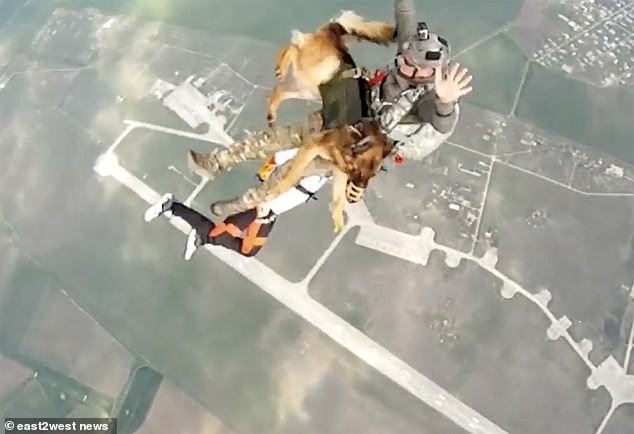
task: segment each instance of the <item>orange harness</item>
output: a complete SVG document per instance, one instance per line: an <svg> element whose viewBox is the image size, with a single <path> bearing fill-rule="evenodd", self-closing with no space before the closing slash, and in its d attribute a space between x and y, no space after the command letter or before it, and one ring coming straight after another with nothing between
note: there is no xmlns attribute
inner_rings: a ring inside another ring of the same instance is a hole
<svg viewBox="0 0 634 434"><path fill-rule="evenodd" d="M222 222L217 224L216 224L214 228L208 233L209 237L215 237L225 232L236 238L242 238L242 231L235 224Z"/></svg>
<svg viewBox="0 0 634 434"><path fill-rule="evenodd" d="M261 223L256 220L251 223L246 229L245 233L237 226L235 224L222 222L217 224L209 233L209 237L215 237L225 232L236 238L242 238L241 249L241 253L246 254L250 253L254 248L262 246L266 241L268 237L257 237L261 226Z"/></svg>
<svg viewBox="0 0 634 434"><path fill-rule="evenodd" d="M261 226L261 223L256 220L249 225L246 230L246 234L242 241L241 250L242 254L247 254L256 247L262 246L266 241L268 237L257 237Z"/></svg>

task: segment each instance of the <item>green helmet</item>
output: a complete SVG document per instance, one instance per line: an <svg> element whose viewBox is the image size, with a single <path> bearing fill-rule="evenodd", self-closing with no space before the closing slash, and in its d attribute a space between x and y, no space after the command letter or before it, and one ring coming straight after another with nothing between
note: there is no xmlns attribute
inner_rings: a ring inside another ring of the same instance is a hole
<svg viewBox="0 0 634 434"><path fill-rule="evenodd" d="M441 65L444 66L449 62L450 50L448 42L443 38L434 33L429 32L427 25L423 22L419 22L416 31L416 35L412 36L400 46L399 54L403 56L410 62L421 68L436 68Z"/></svg>

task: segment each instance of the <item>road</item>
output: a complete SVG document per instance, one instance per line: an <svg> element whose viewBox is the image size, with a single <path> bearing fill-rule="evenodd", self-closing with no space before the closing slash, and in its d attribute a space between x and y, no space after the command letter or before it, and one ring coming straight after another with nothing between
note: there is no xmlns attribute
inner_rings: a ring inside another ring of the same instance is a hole
<svg viewBox="0 0 634 434"><path fill-rule="evenodd" d="M419 399L438 411L470 433L507 433L503 429L456 398L436 383L413 368L310 297L307 290L308 278L298 283L289 282L255 258L246 258L228 250L215 246L205 246L206 250L249 280L362 360ZM191 133L183 132L155 125L133 121L127 121L127 127L106 152L97 159L95 170L99 175L112 177L135 193L149 204L154 203L161 195L121 166L116 155L116 148L130 132L137 128L145 128L191 138ZM355 223L354 219L349 219L346 226L308 275L314 275L341 238ZM171 218L170 223L185 234L191 229L185 222L177 218ZM195 139L202 140L209 140L199 135Z"/></svg>
<svg viewBox="0 0 634 434"><path fill-rule="evenodd" d="M502 281L503 285L501 295L508 300L518 293L536 305L551 322L547 335L552 341L562 337L588 367L591 377L600 374L604 385L612 396L634 395L634 381L627 381L632 375L626 375L634 332L630 333L629 344L622 370L608 371L593 364L587 356L592 347L591 342L585 339L580 342L575 341L568 331L570 322L566 316L558 317L547 307L552 295L546 290L533 294L495 268L497 261L497 251L493 248L480 257L435 243L433 229L425 227L419 235L410 235L376 224L366 206L362 203L346 207L347 220L346 225L304 278L298 283L290 282L255 258L246 258L220 247L205 246L206 250L249 280L369 365L470 433L502 433L506 431L452 395L446 390L410 366L309 296L308 284L348 231L357 225L361 228L356 240L358 245L425 266L433 249L444 252L447 266L455 267L463 260L472 261ZM127 126L106 152L98 158L94 169L101 176L112 176L149 204L154 203L163 192L155 191L120 165L116 153L116 148L133 129L141 128L194 139L207 141L226 146L233 141L226 133L200 135L148 123L127 120ZM630 194L615 194L583 192L543 176L499 160L491 156L455 143L449 144L490 158L492 171L494 164L504 164L586 196L634 196ZM173 217L169 222L184 234L191 230L185 222ZM208 181L203 179L188 198L189 203L202 190ZM602 423L596 433L601 432L606 423ZM482 205L487 200L484 192ZM605 421L614 410L609 410Z"/></svg>

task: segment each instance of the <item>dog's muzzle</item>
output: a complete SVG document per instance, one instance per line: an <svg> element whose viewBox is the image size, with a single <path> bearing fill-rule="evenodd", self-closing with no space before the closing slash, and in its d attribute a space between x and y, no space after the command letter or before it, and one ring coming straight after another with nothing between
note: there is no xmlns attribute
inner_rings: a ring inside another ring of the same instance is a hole
<svg viewBox="0 0 634 434"><path fill-rule="evenodd" d="M349 203L355 203L362 199L365 189L358 187L349 181L346 187L346 198Z"/></svg>

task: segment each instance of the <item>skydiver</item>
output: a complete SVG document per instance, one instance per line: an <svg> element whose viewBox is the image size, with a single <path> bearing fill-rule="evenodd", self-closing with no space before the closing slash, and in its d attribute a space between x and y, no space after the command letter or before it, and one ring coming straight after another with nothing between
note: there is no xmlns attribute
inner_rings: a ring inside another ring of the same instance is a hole
<svg viewBox="0 0 634 434"><path fill-rule="evenodd" d="M170 218L174 216L179 217L187 222L191 227L186 243L184 255L185 260L189 260L197 249L204 244L218 245L234 251L244 256L249 257L256 255L263 247L279 215L313 198L316 192L327 182L330 168L324 165L322 171L313 170L313 172L322 174L303 178L298 185L265 204L230 215L222 222L217 224L202 214L187 206L175 200L171 193L165 194L153 205L146 210L144 217L145 221L149 222L162 215ZM257 172L256 178L262 183L279 173L278 168L282 166L294 156L298 149L290 149L277 152L264 163Z"/></svg>
<svg viewBox="0 0 634 434"><path fill-rule="evenodd" d="M362 110L368 110L370 115L376 117L390 137L399 143L398 151L401 156L419 160L430 154L452 134L458 120L458 99L472 91L470 84L472 77L458 63L449 65L450 55L449 45L445 39L429 31L425 23L416 23L413 0L395 0L396 37L398 44L397 55L385 74L378 74L365 80L370 86L357 85L356 66L351 58L344 62L344 71L330 83L321 86L322 109L311 113L305 121L287 126L277 126L250 135L226 148L218 149L206 154L190 151L188 157L191 166L199 175L214 177L231 166L250 159L261 159L281 149L288 149L300 146L305 137L335 124L353 123L359 119L347 119L352 111L353 117L364 116L349 108L360 106Z"/></svg>

